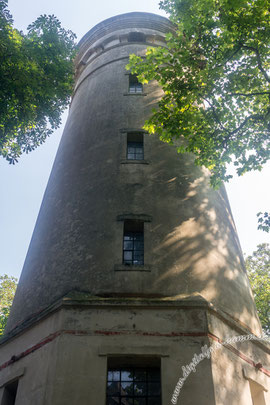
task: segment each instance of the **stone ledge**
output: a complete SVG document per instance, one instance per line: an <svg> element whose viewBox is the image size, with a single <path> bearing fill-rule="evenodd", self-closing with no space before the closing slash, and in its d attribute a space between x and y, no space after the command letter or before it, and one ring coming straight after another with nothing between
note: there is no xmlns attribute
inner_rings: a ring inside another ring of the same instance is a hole
<svg viewBox="0 0 270 405"><path fill-rule="evenodd" d="M145 214L139 214L127 213L123 213L125 214L118 215L116 219L118 220L116 221L121 221L130 220L146 222L152 222L152 216Z"/></svg>
<svg viewBox="0 0 270 405"><path fill-rule="evenodd" d="M181 294L173 296L151 297L135 296L137 297L103 297L90 294L92 293L73 290L61 297L48 307L35 314L24 322L20 324L7 334L0 339L0 346L6 344L10 340L14 338L21 333L43 319L47 317L54 312L58 311L65 308L78 307L82 309L95 308L134 308L153 308L165 309L172 308L180 310L195 309L195 308L203 310L207 313L212 313L222 320L226 324L236 331L243 335L248 334L251 332L247 325L244 325L220 309L215 307L202 296L198 293L188 294ZM253 340L252 343L257 346L265 352L270 354L270 342L259 340ZM208 330L211 335L211 328L207 319Z"/></svg>
<svg viewBox="0 0 270 405"><path fill-rule="evenodd" d="M126 271L124 272L132 271L147 272L151 272L151 266L149 265L132 265L118 264L114 266L114 271Z"/></svg>
<svg viewBox="0 0 270 405"><path fill-rule="evenodd" d="M268 391L267 386L267 376L260 372L259 371L258 369L254 369L254 367L248 366L243 366L242 371L243 371L243 375L245 379L253 381L261 386L263 390L267 392Z"/></svg>
<svg viewBox="0 0 270 405"><path fill-rule="evenodd" d="M149 94L145 93L123 93L123 96L146 96Z"/></svg>
<svg viewBox="0 0 270 405"><path fill-rule="evenodd" d="M141 128L122 128L118 131L121 131L119 132L123 134L130 133L139 133L148 134L148 132Z"/></svg>
<svg viewBox="0 0 270 405"><path fill-rule="evenodd" d="M147 160L138 160L124 159L119 163L124 164L141 164L148 165L151 163Z"/></svg>
<svg viewBox="0 0 270 405"><path fill-rule="evenodd" d="M16 371L10 370L10 374L9 372L4 378L1 378L0 383L0 388L1 388L17 379L21 377L25 374L25 368L21 368Z"/></svg>
<svg viewBox="0 0 270 405"><path fill-rule="evenodd" d="M152 346L154 347L139 346L128 348L124 346L108 346L102 345L98 352L98 355L107 357L109 356L113 356L117 357L122 356L131 356L138 355L146 357L148 356L151 357L169 357L170 348L167 346Z"/></svg>

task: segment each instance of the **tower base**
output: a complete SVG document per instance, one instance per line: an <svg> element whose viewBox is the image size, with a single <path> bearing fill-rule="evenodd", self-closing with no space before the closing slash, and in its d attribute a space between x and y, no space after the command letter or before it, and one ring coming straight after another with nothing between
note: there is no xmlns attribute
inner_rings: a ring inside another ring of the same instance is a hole
<svg viewBox="0 0 270 405"><path fill-rule="evenodd" d="M106 405L107 371L112 367L116 369L123 366L160 368L161 380L161 405L175 403L189 405L265 405L270 402L270 347L266 340L256 340L249 330L226 314L214 308L199 295L163 298L110 298L92 297L87 294L74 292L66 296L42 313L38 314L1 341L0 405L9 405L9 395L16 395L16 405L90 405ZM230 343L225 344L228 338L232 339ZM241 335L247 336L240 340Z"/></svg>

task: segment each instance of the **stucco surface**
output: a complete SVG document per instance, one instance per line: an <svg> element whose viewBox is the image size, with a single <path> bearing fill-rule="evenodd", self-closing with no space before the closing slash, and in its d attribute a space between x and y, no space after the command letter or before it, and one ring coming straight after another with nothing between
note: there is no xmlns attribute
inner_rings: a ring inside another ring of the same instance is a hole
<svg viewBox="0 0 270 405"><path fill-rule="evenodd" d="M159 362L161 370L162 405L169 404L178 380L183 377L183 367L187 367L196 355L203 353L203 347L210 348L218 339L247 333L238 329L237 322L234 327L202 305L202 300L170 301L123 299L97 299L93 301L82 298L79 305L79 299L64 299L61 308L33 325L14 338L1 345L0 366L0 401L6 383L16 376L20 375L16 401L16 405L62 405L66 404L75 405L105 405L106 391L107 368L111 360L132 363L136 361L141 365ZM230 348L224 347L214 352L210 359L204 358L188 376L179 394L178 404L191 405L252 405L249 380L256 384L262 384L265 401L269 400L270 348L250 341L248 349L242 344L232 346L239 350L235 352ZM261 361L264 369L268 370L269 376L251 365L252 361ZM245 358L241 357L241 353L245 353Z"/></svg>
<svg viewBox="0 0 270 405"><path fill-rule="evenodd" d="M225 190L214 191L209 187L207 171L194 166L192 155L177 155L175 148L162 142L155 136L144 135L145 164L125 164L127 132L141 130L145 120L157 104L162 92L154 82L144 86L143 95L128 95L128 75L125 68L130 53L143 55L147 44L127 42L126 16L117 19L116 36L118 43L100 50L90 62L86 61L78 77L68 119L45 194L18 287L7 328L9 331L48 306L65 294L72 290L86 291L96 295L174 296L180 294L199 293L207 300L247 325L259 334L260 328L247 277L244 269L241 251ZM151 222L145 222L145 265L150 271L129 270L115 271L122 262L122 248L123 222L117 219L119 215L146 215L152 218ZM155 34L159 38L164 35L164 18L160 29L160 20L147 15L136 29L131 26L129 30L144 32L147 40ZM111 36L111 28L100 33L91 41L91 35L87 35L81 43L84 48L81 57L105 37Z"/></svg>

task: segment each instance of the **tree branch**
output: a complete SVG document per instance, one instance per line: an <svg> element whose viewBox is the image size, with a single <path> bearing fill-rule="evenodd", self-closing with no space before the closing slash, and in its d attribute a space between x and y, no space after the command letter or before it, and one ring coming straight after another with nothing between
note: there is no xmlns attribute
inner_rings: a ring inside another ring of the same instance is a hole
<svg viewBox="0 0 270 405"><path fill-rule="evenodd" d="M251 50L255 52L258 64L258 67L259 69L262 73L266 80L266 81L270 83L270 78L265 70L262 65L262 62L260 54L257 48L251 46L243 45L242 47L246 49L247 49Z"/></svg>
<svg viewBox="0 0 270 405"><path fill-rule="evenodd" d="M215 108L211 102L207 99L205 97L201 96L203 99L204 100L208 103L212 111L215 118L219 125L222 129L223 130L226 132L228 132L228 131L222 124L215 110Z"/></svg>
<svg viewBox="0 0 270 405"><path fill-rule="evenodd" d="M257 120L261 120L265 117L263 115L255 114L248 116L234 131L230 132L229 136L230 135L231 136L235 134L241 130L247 123L248 121L253 119L254 120L259 121Z"/></svg>
<svg viewBox="0 0 270 405"><path fill-rule="evenodd" d="M240 43L236 48L234 52L225 60L223 64L219 65L221 66L225 66L227 62L229 62L239 51L242 47L242 46Z"/></svg>
<svg viewBox="0 0 270 405"><path fill-rule="evenodd" d="M261 92L245 93L229 93L229 95L234 96L242 96L249 97L257 95L270 95L270 91L265 91L267 92Z"/></svg>

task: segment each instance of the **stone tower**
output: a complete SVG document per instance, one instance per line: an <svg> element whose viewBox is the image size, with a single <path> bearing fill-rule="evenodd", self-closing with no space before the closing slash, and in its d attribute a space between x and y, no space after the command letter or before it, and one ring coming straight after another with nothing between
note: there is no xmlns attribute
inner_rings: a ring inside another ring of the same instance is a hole
<svg viewBox="0 0 270 405"><path fill-rule="evenodd" d="M174 148L145 133L141 127L161 96L161 89L153 82L143 87L125 68L130 53L143 55L147 46L165 46L165 33L174 29L171 23L163 17L146 13L130 13L111 18L95 26L82 38L76 64L76 84L67 122L43 201L18 287L5 335L0 346L0 405L167 405L179 395L178 403L189 405L264 405L269 401L269 347L263 339L228 344L202 359L190 375L187 365L214 343L241 335L262 334L244 266L240 247L225 190L213 191L208 184L209 172L194 166L192 155L177 155Z"/></svg>

